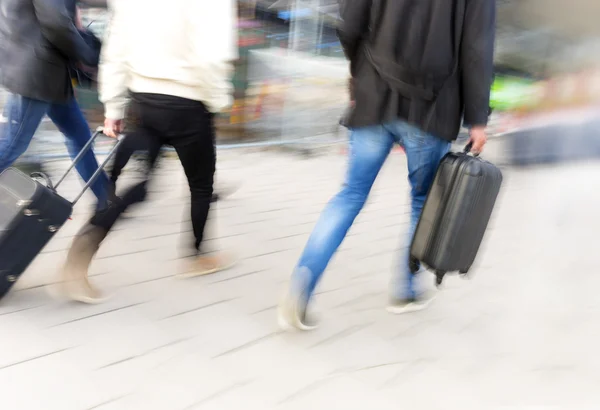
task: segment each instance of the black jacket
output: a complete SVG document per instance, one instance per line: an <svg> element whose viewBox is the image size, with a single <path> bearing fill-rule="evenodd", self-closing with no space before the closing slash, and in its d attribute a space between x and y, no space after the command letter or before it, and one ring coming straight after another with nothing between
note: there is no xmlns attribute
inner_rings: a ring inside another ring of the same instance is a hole
<svg viewBox="0 0 600 410"><path fill-rule="evenodd" d="M0 0L0 84L12 93L39 100L59 103L68 101L72 95L72 86L69 71L73 64L80 62L90 66L98 66L99 48L84 39L75 27L74 20L77 0Z"/></svg>
<svg viewBox="0 0 600 410"><path fill-rule="evenodd" d="M346 120L348 127L364 127L402 119L431 134L447 140L455 140L464 117L465 125L487 125L489 110L489 97L493 74L493 54L495 31L495 0L342 0L341 5L341 19L338 34L346 55L350 61L355 105Z"/></svg>

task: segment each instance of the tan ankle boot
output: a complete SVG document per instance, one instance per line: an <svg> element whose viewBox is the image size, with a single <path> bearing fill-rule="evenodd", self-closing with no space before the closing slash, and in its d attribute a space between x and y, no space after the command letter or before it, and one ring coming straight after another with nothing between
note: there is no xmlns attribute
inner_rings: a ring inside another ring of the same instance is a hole
<svg viewBox="0 0 600 410"><path fill-rule="evenodd" d="M91 262L106 234L106 232L101 228L90 225L85 227L77 236L74 240L68 254L66 263L63 269L61 287L63 296L70 300L90 304L96 304L104 302L106 298L102 296L100 292L91 285L88 278L88 272Z"/></svg>
<svg viewBox="0 0 600 410"><path fill-rule="evenodd" d="M205 255L199 256L194 259L189 267L187 272L179 274L176 277L183 279L212 274L231 268L235 263L232 257L229 256L222 253L216 253L211 255Z"/></svg>

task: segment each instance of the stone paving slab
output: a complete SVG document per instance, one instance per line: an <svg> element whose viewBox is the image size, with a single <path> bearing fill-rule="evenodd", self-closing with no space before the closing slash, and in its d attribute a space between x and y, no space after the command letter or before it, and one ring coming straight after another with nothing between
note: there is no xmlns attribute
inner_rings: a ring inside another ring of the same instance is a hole
<svg viewBox="0 0 600 410"><path fill-rule="evenodd" d="M396 317L384 312L388 285L408 221L408 191L405 158L399 153L391 157L376 184L370 202L345 241L318 290L317 303L323 314L323 326L312 334L281 334L275 322L275 305L321 209L340 186L344 173L345 156L329 154L306 159L274 152L231 151L220 156L218 179L242 183L238 191L215 206L208 235L210 246L235 251L240 262L230 271L191 280L177 280L173 275L182 271L189 230L186 181L176 160L164 160L151 187L150 201L133 210L108 239L91 268L93 282L114 295L105 305L86 306L54 301L48 294L74 234L88 216L92 200L87 194L71 220L36 260L11 294L0 303L0 391L5 409L83 410L286 409L398 409L596 409L599 401L600 357L596 354L600 324L598 231L600 164L594 163L505 171L504 187L472 280L450 277L430 310ZM73 177L63 193L72 196L80 185ZM125 175L124 184L133 183L136 174ZM422 279L430 287L434 279L429 275Z"/></svg>

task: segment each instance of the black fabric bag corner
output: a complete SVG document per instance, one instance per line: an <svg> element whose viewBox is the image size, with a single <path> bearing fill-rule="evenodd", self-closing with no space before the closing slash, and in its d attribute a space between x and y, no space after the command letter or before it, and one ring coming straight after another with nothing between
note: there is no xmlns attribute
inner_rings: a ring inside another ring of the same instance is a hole
<svg viewBox="0 0 600 410"><path fill-rule="evenodd" d="M70 65L69 70L71 78L77 87L85 89L92 89L97 81L98 64L91 66L86 65L80 62L75 62ZM94 61L99 61L102 43L93 33L87 30L79 30L80 34L94 54Z"/></svg>

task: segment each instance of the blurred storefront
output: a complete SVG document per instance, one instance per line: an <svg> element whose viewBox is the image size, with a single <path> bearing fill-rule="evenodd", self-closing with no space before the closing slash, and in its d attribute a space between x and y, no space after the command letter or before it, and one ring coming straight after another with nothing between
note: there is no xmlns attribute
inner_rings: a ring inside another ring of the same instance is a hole
<svg viewBox="0 0 600 410"><path fill-rule="evenodd" d="M313 55L329 56L342 58L343 54L335 33L334 24L337 13L337 1L331 0L238 0L238 37L239 59L235 64L235 73L233 78L235 103L229 110L220 114L217 120L217 134L220 141L240 142L261 140L272 137L273 133L256 125L265 123L266 117L262 117L264 105L282 96L282 79L263 79L259 84L255 81L251 83L248 77L251 52L270 48L275 49L303 51ZM76 85L76 96L93 128L101 123L103 119L101 102L99 102L96 89L83 88ZM108 17L106 9L99 7L85 8L82 14L85 24L101 38L105 30ZM337 124L338 118L331 125ZM281 128L278 133L285 132ZM269 127L273 129L272 123Z"/></svg>

